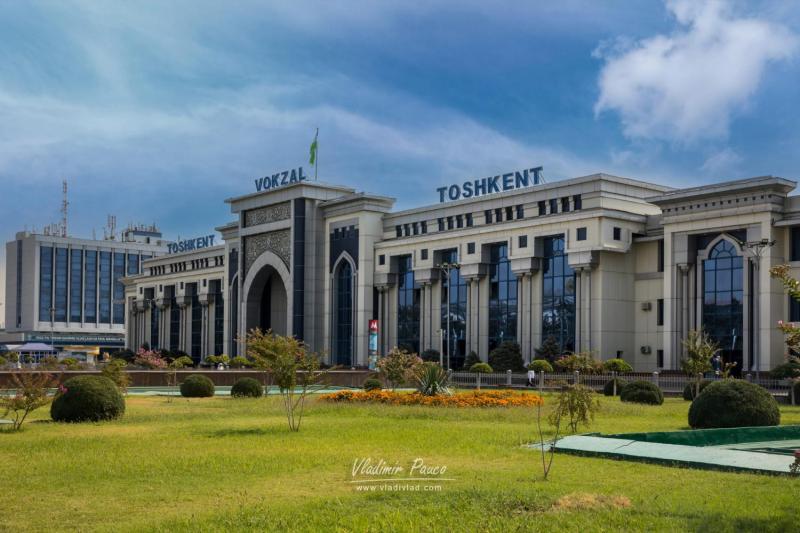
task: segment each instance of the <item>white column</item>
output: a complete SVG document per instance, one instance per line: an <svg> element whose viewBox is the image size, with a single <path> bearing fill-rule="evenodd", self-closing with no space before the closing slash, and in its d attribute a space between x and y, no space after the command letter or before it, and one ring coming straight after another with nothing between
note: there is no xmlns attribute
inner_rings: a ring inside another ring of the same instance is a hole
<svg viewBox="0 0 800 533"><path fill-rule="evenodd" d="M575 303L576 307L575 314L575 348L576 352L581 352L583 347L582 344L582 317L583 307L581 287L581 280L583 269L581 268L575 268Z"/></svg>

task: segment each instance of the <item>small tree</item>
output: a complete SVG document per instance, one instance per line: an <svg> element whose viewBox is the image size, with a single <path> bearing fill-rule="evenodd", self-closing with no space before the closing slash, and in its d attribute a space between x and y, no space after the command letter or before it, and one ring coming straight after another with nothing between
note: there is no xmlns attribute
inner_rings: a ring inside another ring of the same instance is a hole
<svg viewBox="0 0 800 533"><path fill-rule="evenodd" d="M800 353L800 328L790 323L779 321L778 326L784 334L787 347L786 362L773 370L772 375L779 379L790 379L800 382L800 357L796 356ZM789 269L788 265L781 265L772 268L770 271L771 275L781 281L787 293L795 300L800 300L800 282L789 275Z"/></svg>
<svg viewBox="0 0 800 533"><path fill-rule="evenodd" d="M473 365L477 364L482 362L474 350L468 353L465 359L463 370L467 370L471 369Z"/></svg>
<svg viewBox="0 0 800 533"><path fill-rule="evenodd" d="M270 332L266 334L257 329L248 334L247 345L248 356L256 362L257 366L269 372L279 389L283 402L290 431L299 431L308 394L319 388L326 371L320 370L320 360L317 354L309 352L304 344L295 337L275 335Z"/></svg>
<svg viewBox="0 0 800 533"><path fill-rule="evenodd" d="M560 346L554 336L550 335L544 339L541 347L536 349L535 350L537 358L545 359L551 362L555 361L562 353Z"/></svg>
<svg viewBox="0 0 800 533"><path fill-rule="evenodd" d="M578 371L584 374L593 374L601 372L602 368L602 363L594 358L592 352L580 352L578 353L565 355L557 359L554 364L557 369L563 372L573 372Z"/></svg>
<svg viewBox="0 0 800 533"><path fill-rule="evenodd" d="M179 356L171 361L167 366L166 379L168 388L177 388L177 370L194 365L192 359L187 356ZM167 402L171 404L172 398L172 394L167 394Z"/></svg>
<svg viewBox="0 0 800 533"><path fill-rule="evenodd" d="M110 379L118 388L122 394L126 394L131 381L130 375L124 370L128 363L123 359L118 359L114 358L106 364L101 371L102 375Z"/></svg>
<svg viewBox="0 0 800 533"><path fill-rule="evenodd" d="M702 381L702 375L711 369L711 359L719 350L718 345L702 330L691 330L683 343L687 355L681 362L682 370L688 374L694 379L695 385L695 398L699 395L700 382Z"/></svg>
<svg viewBox="0 0 800 533"><path fill-rule="evenodd" d="M0 396L0 406L4 411L3 417L13 412L12 427L14 431L20 430L28 415L33 411L45 405L50 402L49 390L58 385L59 379L46 372L16 372L11 375L16 392L14 396Z"/></svg>
<svg viewBox="0 0 800 533"><path fill-rule="evenodd" d="M520 347L517 343L509 341L503 341L500 345L490 352L488 359L489 365L497 372L503 372L510 370L513 372L520 372L525 371L525 364L522 357Z"/></svg>
<svg viewBox="0 0 800 533"><path fill-rule="evenodd" d="M384 357L377 362L377 368L379 372L390 385L393 391L398 387L406 383L413 378L416 368L422 364L422 360L414 354L408 352L399 348L394 348Z"/></svg>
<svg viewBox="0 0 800 533"><path fill-rule="evenodd" d="M549 420L554 426L559 421L563 419L567 420L568 425L572 433L577 432L578 424L590 425L600 405L595 393L591 388L579 384L564 386L557 398L555 409L550 415Z"/></svg>
<svg viewBox="0 0 800 533"><path fill-rule="evenodd" d="M628 362L623 359L619 358L612 358L603 362L603 369L608 372L625 373L632 372L633 370L632 366Z"/></svg>
<svg viewBox="0 0 800 533"><path fill-rule="evenodd" d="M159 352L143 348L138 351L134 360L134 363L139 366L150 369L162 369L167 368L168 364L165 359L162 358Z"/></svg>

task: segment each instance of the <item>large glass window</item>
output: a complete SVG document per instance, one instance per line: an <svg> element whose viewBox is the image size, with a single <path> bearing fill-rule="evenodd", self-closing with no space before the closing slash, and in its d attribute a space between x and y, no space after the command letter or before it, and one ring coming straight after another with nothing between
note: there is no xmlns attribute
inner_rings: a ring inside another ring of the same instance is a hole
<svg viewBox="0 0 800 533"><path fill-rule="evenodd" d="M111 252L100 251L99 274L99 323L111 324Z"/></svg>
<svg viewBox="0 0 800 533"><path fill-rule="evenodd" d="M336 320L335 329L335 343L334 364L350 366L352 362L353 340L353 274L351 264L346 261L341 261L335 275L335 301L336 309L335 316Z"/></svg>
<svg viewBox="0 0 800 533"><path fill-rule="evenodd" d="M56 248L55 269L55 289L54 294L55 322L66 322L67 318L67 306L68 296L67 292L68 280L68 250L65 248Z"/></svg>
<svg viewBox="0 0 800 533"><path fill-rule="evenodd" d="M175 295L175 286L166 287L169 294L170 315L169 316L170 323L169 338L169 350L174 352L178 350L180 345L181 310L177 303Z"/></svg>
<svg viewBox="0 0 800 533"><path fill-rule="evenodd" d="M127 274L130 275L139 274L139 254L127 254Z"/></svg>
<svg viewBox="0 0 800 533"><path fill-rule="evenodd" d="M82 279L83 265L82 250L72 249L70 257L70 300L69 305L71 322L81 322L82 296Z"/></svg>
<svg viewBox="0 0 800 533"><path fill-rule="evenodd" d="M160 310L156 304L155 299L155 288L150 288L145 290L144 299L150 310L150 339L149 343L152 350L160 349Z"/></svg>
<svg viewBox="0 0 800 533"><path fill-rule="evenodd" d="M89 323L96 322L97 318L96 308L97 304L97 251L87 250L85 253L84 299L83 303L84 311L83 321Z"/></svg>
<svg viewBox="0 0 800 533"><path fill-rule="evenodd" d="M113 324L124 324L124 285L121 280L125 275L125 253L114 253L113 282Z"/></svg>
<svg viewBox="0 0 800 533"><path fill-rule="evenodd" d="M202 346L202 308L199 301L198 289L196 283L187 284L187 291L191 296L191 350L190 354L195 363L199 363L202 356L201 352Z"/></svg>
<svg viewBox="0 0 800 533"><path fill-rule="evenodd" d="M53 247L41 246L40 251L39 296L39 321L50 321L51 317L53 278Z"/></svg>
<svg viewBox="0 0 800 533"><path fill-rule="evenodd" d="M544 238L543 290L542 301L542 314L543 322L542 327L543 339L553 337L558 344L562 353L575 351L575 273L568 263L568 258L565 252L565 241L563 236Z"/></svg>
<svg viewBox="0 0 800 533"><path fill-rule="evenodd" d="M489 351L493 350L503 342L516 340L517 326L517 280L511 269L508 253L507 243L491 245L490 252L490 263L489 270L490 282L489 305Z"/></svg>
<svg viewBox="0 0 800 533"><path fill-rule="evenodd" d="M211 283L211 292L213 297L214 309L214 318L213 322L214 326L213 334L214 340L214 355L219 355L223 353L224 349L224 300L222 290L222 280L213 280Z"/></svg>
<svg viewBox="0 0 800 533"><path fill-rule="evenodd" d="M733 244L726 240L720 240L710 252L708 258L703 262L704 282L703 326L708 335L720 346L721 354L726 363L737 363L735 372L741 371L742 365L743 289L743 261Z"/></svg>
<svg viewBox="0 0 800 533"><path fill-rule="evenodd" d="M441 274L441 328L447 333L448 302L449 300L449 313L450 321L448 341L444 347L444 360L447 361L447 354L450 353L449 368L461 369L464 363L466 346L467 285L465 279L461 277L459 269L451 269L448 282L448 277L443 270ZM441 262L453 264L458 262L457 249L441 252Z"/></svg>
<svg viewBox="0 0 800 533"><path fill-rule="evenodd" d="M398 257L398 330L397 347L419 354L419 329L420 322L419 289L415 283L411 255Z"/></svg>

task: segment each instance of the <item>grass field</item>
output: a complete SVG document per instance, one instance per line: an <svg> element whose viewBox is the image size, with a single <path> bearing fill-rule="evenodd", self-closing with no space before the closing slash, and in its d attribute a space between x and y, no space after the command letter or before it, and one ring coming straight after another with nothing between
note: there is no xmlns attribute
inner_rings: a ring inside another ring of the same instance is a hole
<svg viewBox="0 0 800 533"><path fill-rule="evenodd" d="M47 422L48 410L42 409L22 433L0 433L3 497L0 530L229 531L233 530L384 531L409 530L439 531L532 530L596 531L799 531L800 479L684 469L557 454L550 481L542 481L539 455L519 445L535 440L534 409L446 409L442 408L332 405L313 400L300 433L289 433L278 399L240 400L225 398L168 401L160 397L130 397L124 419L110 423L69 425ZM446 465L451 482L441 482L441 492L357 492L349 481L354 460L367 457L408 466L417 457L432 465ZM637 406L603 398L602 410L590 430L608 432L685 429L688 402L671 398L661 407ZM782 423L800 423L800 408L782 406Z"/></svg>

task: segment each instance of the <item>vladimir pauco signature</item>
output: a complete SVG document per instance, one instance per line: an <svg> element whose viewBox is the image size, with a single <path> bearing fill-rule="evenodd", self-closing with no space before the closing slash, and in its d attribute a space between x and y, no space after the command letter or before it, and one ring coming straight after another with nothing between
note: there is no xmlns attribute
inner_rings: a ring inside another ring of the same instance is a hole
<svg viewBox="0 0 800 533"><path fill-rule="evenodd" d="M356 458L353 463L351 474L352 479L349 483L362 483L396 481L454 481L454 478L445 477L448 470L446 465L435 465L426 463L423 458L416 458L408 464L401 464L398 460L391 463L382 458L375 460L367 456L366 458Z"/></svg>

